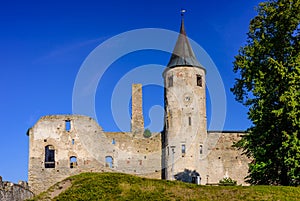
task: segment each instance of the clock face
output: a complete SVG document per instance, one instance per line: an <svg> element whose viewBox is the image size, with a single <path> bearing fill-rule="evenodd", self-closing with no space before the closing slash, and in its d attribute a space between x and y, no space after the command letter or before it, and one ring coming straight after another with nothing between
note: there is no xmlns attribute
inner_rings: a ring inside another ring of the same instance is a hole
<svg viewBox="0 0 300 201"><path fill-rule="evenodd" d="M188 93L185 93L183 97L184 104L185 102L187 104L192 102L192 94Z"/></svg>

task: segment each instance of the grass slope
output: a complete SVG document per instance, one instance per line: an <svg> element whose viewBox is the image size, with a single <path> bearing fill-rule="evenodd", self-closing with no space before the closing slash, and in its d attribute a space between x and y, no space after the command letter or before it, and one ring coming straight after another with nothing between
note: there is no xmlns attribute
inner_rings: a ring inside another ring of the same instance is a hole
<svg viewBox="0 0 300 201"><path fill-rule="evenodd" d="M83 173L78 175L70 177L59 183L53 186L47 191L37 196L33 200L85 200L140 200L197 200L206 201L216 200L225 201L229 200L233 201L237 200L241 200L245 201L250 200L261 200L292 201L300 200L300 187L264 186L252 186L248 187L236 186L200 186L174 181L157 180L142 178L135 176L119 173ZM64 190L57 196L53 198L54 192L60 189ZM68 187L65 191L62 185L69 183Z"/></svg>

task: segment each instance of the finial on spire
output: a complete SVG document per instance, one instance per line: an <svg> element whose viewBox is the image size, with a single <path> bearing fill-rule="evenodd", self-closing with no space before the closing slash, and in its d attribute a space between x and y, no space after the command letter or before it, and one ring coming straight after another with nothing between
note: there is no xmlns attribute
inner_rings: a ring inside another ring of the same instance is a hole
<svg viewBox="0 0 300 201"><path fill-rule="evenodd" d="M181 11L181 16L184 17L184 13L186 12L186 9L181 9L180 13Z"/></svg>

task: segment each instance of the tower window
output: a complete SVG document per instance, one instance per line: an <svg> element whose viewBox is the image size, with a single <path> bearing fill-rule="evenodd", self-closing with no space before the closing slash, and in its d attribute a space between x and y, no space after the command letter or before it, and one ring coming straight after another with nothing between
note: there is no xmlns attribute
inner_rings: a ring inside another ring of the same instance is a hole
<svg viewBox="0 0 300 201"><path fill-rule="evenodd" d="M173 75L169 77L168 78L168 86L171 87L173 86Z"/></svg>
<svg viewBox="0 0 300 201"><path fill-rule="evenodd" d="M191 126L191 117L189 115L188 120L189 126Z"/></svg>
<svg viewBox="0 0 300 201"><path fill-rule="evenodd" d="M71 129L71 124L70 120L66 120L65 123L65 131L70 131Z"/></svg>
<svg viewBox="0 0 300 201"><path fill-rule="evenodd" d="M170 128L171 124L172 114L170 110L167 114L166 123L166 128Z"/></svg>
<svg viewBox="0 0 300 201"><path fill-rule="evenodd" d="M54 146L50 145L49 145L45 147L45 168L55 168L55 151Z"/></svg>
<svg viewBox="0 0 300 201"><path fill-rule="evenodd" d="M182 154L185 154L186 153L186 149L185 144L182 144L181 146L181 150Z"/></svg>
<svg viewBox="0 0 300 201"><path fill-rule="evenodd" d="M75 139L72 139L72 145L76 144L75 143Z"/></svg>
<svg viewBox="0 0 300 201"><path fill-rule="evenodd" d="M202 76L201 75L197 75L197 80L196 78L197 83L197 87L198 86L202 87Z"/></svg>
<svg viewBox="0 0 300 201"><path fill-rule="evenodd" d="M112 144L115 145L116 143L115 139L113 138L112 140Z"/></svg>
<svg viewBox="0 0 300 201"><path fill-rule="evenodd" d="M203 154L203 145L200 145L199 150L200 154Z"/></svg>

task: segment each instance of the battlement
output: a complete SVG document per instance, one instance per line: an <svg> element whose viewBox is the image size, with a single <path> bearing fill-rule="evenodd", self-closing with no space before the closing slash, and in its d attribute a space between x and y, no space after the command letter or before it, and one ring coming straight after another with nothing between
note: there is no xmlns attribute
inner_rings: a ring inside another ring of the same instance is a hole
<svg viewBox="0 0 300 201"><path fill-rule="evenodd" d="M12 200L17 201L21 201L32 198L34 195L32 191L30 191L29 187L27 182L23 181L19 181L18 184L13 183L8 181L2 181L2 177L0 175L0 200L3 201L10 201Z"/></svg>

